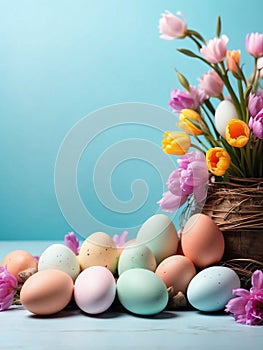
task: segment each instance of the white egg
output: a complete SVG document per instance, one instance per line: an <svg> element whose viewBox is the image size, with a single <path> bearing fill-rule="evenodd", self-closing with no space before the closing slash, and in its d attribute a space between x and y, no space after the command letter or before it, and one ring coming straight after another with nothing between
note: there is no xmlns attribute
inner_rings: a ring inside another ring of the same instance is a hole
<svg viewBox="0 0 263 350"><path fill-rule="evenodd" d="M231 269L227 267L221 266L212 266L200 271L190 282L188 286L187 293L187 298L190 304L195 308L201 311L210 312L216 311L223 310L225 306L230 299L234 297L232 293L232 289L240 288L240 280L236 272Z"/></svg>
<svg viewBox="0 0 263 350"><path fill-rule="evenodd" d="M62 244L52 244L42 253L39 259L38 268L39 271L49 269L55 269L63 271L69 275L74 281L79 274L80 270L79 262L77 258L73 251L66 246Z"/></svg>
<svg viewBox="0 0 263 350"><path fill-rule="evenodd" d="M162 214L156 214L149 218L141 227L138 233L136 238L136 242L144 244L152 251L156 259L157 264L158 264L167 257L175 254L177 250L179 238L175 227L173 223L170 218L166 215Z"/></svg>
<svg viewBox="0 0 263 350"><path fill-rule="evenodd" d="M226 128L228 122L233 119L237 119L238 117L236 110L233 103L231 101L225 100L221 101L216 109L215 114L215 126L220 135L225 138L225 134Z"/></svg>

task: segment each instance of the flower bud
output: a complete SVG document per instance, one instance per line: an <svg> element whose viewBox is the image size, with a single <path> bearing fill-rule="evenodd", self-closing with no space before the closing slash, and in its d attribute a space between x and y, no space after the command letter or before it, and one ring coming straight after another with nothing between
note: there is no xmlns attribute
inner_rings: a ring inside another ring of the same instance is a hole
<svg viewBox="0 0 263 350"><path fill-rule="evenodd" d="M263 55L263 34L257 33L250 33L252 34L247 34L246 37L245 41L247 52L254 57L262 57Z"/></svg>
<svg viewBox="0 0 263 350"><path fill-rule="evenodd" d="M180 132L174 131L172 132L165 132L164 135L164 139L162 142L163 149L165 153L169 154L178 155L183 155L187 152L191 145L190 138L185 132Z"/></svg>
<svg viewBox="0 0 263 350"><path fill-rule="evenodd" d="M186 132L193 135L200 135L202 134L202 130L195 125L192 121L196 122L196 124L201 124L201 119L199 114L195 111L191 109L183 109L180 114L179 117L179 122L177 123L178 127L179 127Z"/></svg>
<svg viewBox="0 0 263 350"><path fill-rule="evenodd" d="M187 32L187 28L186 24L184 20L175 15L170 12L166 11L166 13L162 14L162 17L159 21L159 30L161 34L161 38L166 40L170 40L178 38L183 38L185 37Z"/></svg>
<svg viewBox="0 0 263 350"><path fill-rule="evenodd" d="M238 74L238 70L237 65L240 66L240 50L228 50L226 54L226 59L227 67L230 72Z"/></svg>

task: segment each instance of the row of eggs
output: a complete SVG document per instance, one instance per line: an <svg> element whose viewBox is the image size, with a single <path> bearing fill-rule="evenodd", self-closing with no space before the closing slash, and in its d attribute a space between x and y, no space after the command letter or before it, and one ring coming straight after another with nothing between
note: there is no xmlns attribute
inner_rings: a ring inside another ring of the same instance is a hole
<svg viewBox="0 0 263 350"><path fill-rule="evenodd" d="M168 288L172 287L175 293L180 291L187 295L188 302L197 309L204 311L214 311L222 309L232 296L232 289L240 287L240 282L238 276L233 270L222 266L210 266L219 262L223 255L224 249L224 242L223 235L212 220L204 214L193 215L187 222L181 234L180 242L174 225L168 216L161 214L157 214L148 219L141 227L135 239L127 242L123 247L117 248L109 235L102 232L93 233L82 244L78 255L74 254L69 248L62 244L54 244L50 246L41 254L38 264L38 272L34 274L23 284L20 295L23 306L30 311L37 314L50 314L59 311L67 305L73 296L78 307L85 312L92 314L104 312L110 307L117 296L121 304L132 313L143 315L151 315L160 312L166 308L169 299ZM1 265L6 266L12 273L12 254L5 258Z"/></svg>

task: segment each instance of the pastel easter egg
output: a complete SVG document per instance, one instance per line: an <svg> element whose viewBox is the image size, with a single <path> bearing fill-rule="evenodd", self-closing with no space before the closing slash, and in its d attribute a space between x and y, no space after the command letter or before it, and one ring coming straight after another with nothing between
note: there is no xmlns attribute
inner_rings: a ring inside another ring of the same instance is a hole
<svg viewBox="0 0 263 350"><path fill-rule="evenodd" d="M204 268L219 262L223 256L224 250L224 238L222 233L219 229L215 223L208 215L202 214L195 214L190 217L183 228L181 236L181 240L182 250L185 256L189 258L195 265L200 268Z"/></svg>
<svg viewBox="0 0 263 350"><path fill-rule="evenodd" d="M136 242L144 244L152 251L156 259L157 264L159 263L167 257L176 253L178 245L179 238L175 227L173 223L170 218L166 215L162 214L156 214L151 217L143 224L139 230L136 238Z"/></svg>
<svg viewBox="0 0 263 350"><path fill-rule="evenodd" d="M153 272L149 270L140 268L135 268L127 270L121 274L117 281L117 292L118 298L121 304L129 311L136 314L141 315L151 315L156 314L164 310L168 302L168 294L167 289L163 281Z"/></svg>
<svg viewBox="0 0 263 350"><path fill-rule="evenodd" d="M20 283L19 273L28 269L32 269L37 270L37 262L35 258L28 252L24 250L16 250L7 254L2 261L0 265L1 266L6 267L9 272L10 273L14 275L18 280Z"/></svg>
<svg viewBox="0 0 263 350"><path fill-rule="evenodd" d="M189 284L187 291L187 298L190 304L195 308L201 311L210 312L216 311L223 310L228 301L233 297L232 290L240 287L240 280L236 272L231 269L227 267L221 266L213 266L205 269L201 271L193 278Z"/></svg>
<svg viewBox="0 0 263 350"><path fill-rule="evenodd" d="M216 109L215 114L215 126L220 135L225 138L226 127L228 122L233 119L238 119L237 111L236 110L232 102L227 100L225 100L220 102Z"/></svg>
<svg viewBox="0 0 263 350"><path fill-rule="evenodd" d="M151 271L155 271L156 267L156 260L154 255L150 249L145 245L143 244L134 243L125 247L122 252L119 259L118 264L118 273L119 275L125 271L132 268L143 268L151 270Z"/></svg>
<svg viewBox="0 0 263 350"><path fill-rule="evenodd" d="M179 255L173 255L163 260L158 266L155 272L163 281L167 287L173 287L174 294L180 291L185 294L187 287L191 280L196 274L196 269L194 265L190 259L185 256Z"/></svg>
<svg viewBox="0 0 263 350"><path fill-rule="evenodd" d="M113 302L115 298L116 290L116 285L114 277L111 272L107 268L100 266L92 266L82 271L77 278L75 282L74 291L74 296L76 303L81 310L87 313L92 314L96 314L101 313L105 311L110 307Z"/></svg>
<svg viewBox="0 0 263 350"><path fill-rule="evenodd" d="M37 272L26 280L21 289L20 294L20 300L24 308L33 313L39 315L48 315L56 313L60 311L68 305L71 300L73 293L73 287L74 287L72 278L66 273L64 271L52 269Z"/></svg>
<svg viewBox="0 0 263 350"><path fill-rule="evenodd" d="M39 271L50 269L57 269L66 272L74 281L79 274L80 270L79 262L77 258L73 251L63 244L53 244L48 247L41 255L39 259L38 266Z"/></svg>
<svg viewBox="0 0 263 350"><path fill-rule="evenodd" d="M88 237L82 244L79 251L78 259L82 270L92 266L102 266L108 268L113 274L116 272L119 255L119 252L112 238L107 234L103 232L95 232Z"/></svg>

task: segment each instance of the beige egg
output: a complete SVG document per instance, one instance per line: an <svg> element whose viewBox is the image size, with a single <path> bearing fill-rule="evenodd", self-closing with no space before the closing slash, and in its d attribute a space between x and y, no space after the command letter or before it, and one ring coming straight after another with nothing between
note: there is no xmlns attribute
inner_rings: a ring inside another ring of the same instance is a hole
<svg viewBox="0 0 263 350"><path fill-rule="evenodd" d="M114 242L111 237L107 234L103 232L95 232L88 237L82 244L79 251L78 260L82 270L92 266L102 266L108 268L113 274L116 272L119 255L118 250Z"/></svg>
<svg viewBox="0 0 263 350"><path fill-rule="evenodd" d="M170 218L166 215L162 214L156 214L151 217L146 221L144 222L139 231L136 238L136 242L144 244L152 251L155 256L157 264L169 256L173 255L177 252L179 238L175 227L173 223Z"/></svg>
<svg viewBox="0 0 263 350"><path fill-rule="evenodd" d="M60 270L51 269L37 272L26 280L22 287L20 294L20 299L22 304L24 308L33 313L39 315L47 315L59 312L60 311L67 306L71 299L72 298L74 286L72 278L66 273Z"/></svg>
<svg viewBox="0 0 263 350"><path fill-rule="evenodd" d="M20 281L18 274L23 271L27 270L28 269L33 269L37 270L37 262L33 256L28 252L23 250L16 250L11 252L6 255L1 263L1 266L6 267L8 271L12 274Z"/></svg>
<svg viewBox="0 0 263 350"><path fill-rule="evenodd" d="M175 294L180 291L185 294L187 289L188 285L196 273L196 269L194 265L190 259L182 255L173 255L163 260L158 266L155 272L163 281L167 287L172 287Z"/></svg>
<svg viewBox="0 0 263 350"><path fill-rule="evenodd" d="M185 256L187 256L196 266L200 268L204 268L219 262L223 256L224 250L224 238L222 233L217 226L213 220L208 216L204 214L195 214L188 219L185 226L182 231L181 240L182 250Z"/></svg>

